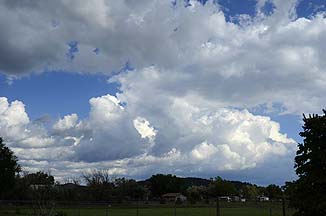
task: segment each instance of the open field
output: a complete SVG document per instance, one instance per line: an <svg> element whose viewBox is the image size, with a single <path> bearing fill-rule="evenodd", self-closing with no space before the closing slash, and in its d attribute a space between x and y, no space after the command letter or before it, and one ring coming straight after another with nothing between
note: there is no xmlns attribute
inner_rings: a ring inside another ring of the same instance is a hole
<svg viewBox="0 0 326 216"><path fill-rule="evenodd" d="M97 206L87 207L84 206L80 207L76 207L56 208L55 211L63 214L60 215L73 216L216 216L216 208L212 206L206 207L198 207L186 206L174 208L173 206L166 206L162 207L158 206L154 207L123 207L111 207L107 208L104 206ZM241 205L243 206L237 205L236 206L228 205L220 208L221 216L270 216L270 208L271 210L271 215L276 216L282 216L282 209L281 205L277 204L267 204L256 206L248 204ZM30 215L34 215L32 209L24 208L21 207L17 208L2 208L0 211L0 215L20 215L25 216ZM293 210L289 209L286 209L286 216L290 216L293 214Z"/></svg>
<svg viewBox="0 0 326 216"><path fill-rule="evenodd" d="M176 209L176 213L173 208L150 208L148 209L138 209L138 216L175 216L173 215L182 216L215 216L215 208L190 208ZM109 209L107 214L105 209L57 209L56 211L66 213L62 215L73 216L104 216L108 215L113 216L137 216L137 209ZM221 208L221 216L265 216L263 215L269 216L270 214L269 209L249 208ZM0 212L0 215L33 215L32 210L22 209L18 211L14 210L5 210ZM281 209L272 209L272 215L279 216L283 215ZM293 214L288 211L286 215L290 216Z"/></svg>

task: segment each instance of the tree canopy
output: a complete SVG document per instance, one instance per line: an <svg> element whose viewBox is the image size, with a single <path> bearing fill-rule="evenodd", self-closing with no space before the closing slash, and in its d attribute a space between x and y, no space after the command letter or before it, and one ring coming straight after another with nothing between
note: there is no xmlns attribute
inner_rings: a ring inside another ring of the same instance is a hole
<svg viewBox="0 0 326 216"><path fill-rule="evenodd" d="M39 171L35 173L28 174L22 178L25 179L29 185L54 185L55 181L53 176L49 173L41 172L43 171Z"/></svg>
<svg viewBox="0 0 326 216"><path fill-rule="evenodd" d="M209 183L208 190L209 194L213 197L223 196L230 195L237 195L237 192L235 186L230 182L226 180L224 180L220 177L219 176L214 179L213 178L210 184Z"/></svg>
<svg viewBox="0 0 326 216"><path fill-rule="evenodd" d="M323 115L319 115L315 114L307 116L304 115L303 122L304 120L303 132L300 132L300 136L304 138L303 143L298 143L298 150L295 159L295 164L296 172L299 178L298 180L292 183L288 183L291 201L292 206L298 209L298 213L295 215L305 216L312 215L319 216L326 215L326 111L323 109Z"/></svg>
<svg viewBox="0 0 326 216"><path fill-rule="evenodd" d="M15 175L21 170L20 166L17 162L18 160L16 156L14 154L4 143L2 138L0 136L0 186L1 184L0 191L0 198L8 191L9 191L13 188L15 181Z"/></svg>
<svg viewBox="0 0 326 216"><path fill-rule="evenodd" d="M273 184L268 185L265 189L265 195L269 197L270 199L274 199L281 198L283 197L283 193L281 188L280 186Z"/></svg>
<svg viewBox="0 0 326 216"><path fill-rule="evenodd" d="M150 179L151 187L153 195L159 197L165 193L174 192L179 192L183 191L183 179L179 178L174 175L168 174L169 175L160 174L156 174L158 175L153 175Z"/></svg>

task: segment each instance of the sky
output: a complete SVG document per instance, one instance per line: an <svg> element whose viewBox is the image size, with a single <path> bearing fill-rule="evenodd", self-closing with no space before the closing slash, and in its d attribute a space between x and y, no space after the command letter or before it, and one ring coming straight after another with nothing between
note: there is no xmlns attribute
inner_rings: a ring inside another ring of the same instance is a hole
<svg viewBox="0 0 326 216"><path fill-rule="evenodd" d="M19 158L19 162L27 171L49 170L60 182L78 176L93 169L106 169L111 175L139 179L144 179L158 173L171 173L176 175L208 178L218 176L228 179L251 182L262 185L281 184L296 178L293 166L298 142L303 142L298 133L302 130L302 113L321 113L326 101L324 94L326 87L325 55L326 43L326 0L134 0L103 0L27 1L5 0L0 2L0 135Z"/></svg>

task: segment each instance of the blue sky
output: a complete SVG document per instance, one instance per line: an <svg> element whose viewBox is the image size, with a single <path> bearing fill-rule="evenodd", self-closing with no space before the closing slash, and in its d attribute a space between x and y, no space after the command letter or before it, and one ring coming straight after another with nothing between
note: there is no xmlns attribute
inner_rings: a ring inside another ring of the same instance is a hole
<svg viewBox="0 0 326 216"><path fill-rule="evenodd" d="M279 183L295 178L293 170L293 159L296 149L296 142L302 141L298 134L301 130L302 113L319 113L325 103L323 95L325 90L323 54L325 38L325 0L280 0L242 0L150 2L145 0L120 3L109 1L97 1L91 6L82 1L71 4L64 1L21 5L12 3L0 3L0 13L11 23L0 22L5 32L0 38L0 130L27 170L52 169L57 178L62 179L64 175L73 176L89 168L108 169L114 175L120 175L136 178L146 178L155 172L172 173L183 176L211 177L221 174L229 178L255 182L260 184ZM261 170L273 170L273 176L265 176ZM51 119L49 123L36 123L43 118ZM52 11L53 6L59 10Z"/></svg>
<svg viewBox="0 0 326 216"><path fill-rule="evenodd" d="M1 75L1 81L0 92L7 97L10 101L17 100L25 101L26 110L29 114L31 119L36 119L44 115L49 115L54 118L58 118L71 113L71 112L75 112L82 117L86 117L89 111L89 105L88 100L95 96L100 96L108 93L115 95L118 90L118 87L116 83L107 83L107 77L103 75L92 75L62 72L48 72L43 74L32 75L14 81L10 84L8 84L5 76Z"/></svg>

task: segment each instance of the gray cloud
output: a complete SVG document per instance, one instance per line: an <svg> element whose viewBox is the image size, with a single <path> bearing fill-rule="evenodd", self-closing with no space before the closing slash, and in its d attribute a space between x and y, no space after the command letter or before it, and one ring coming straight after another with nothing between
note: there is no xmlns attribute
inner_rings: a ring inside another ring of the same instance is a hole
<svg viewBox="0 0 326 216"><path fill-rule="evenodd" d="M293 0L283 1L274 0L275 9L273 15L265 16L260 10L266 1L257 1L257 16L243 21L241 25L226 22L224 14L219 10L219 6L208 2L205 7L194 1L191 7L184 8L182 1L175 8L167 1L110 1L98 0L91 3L83 1L27 1L21 4L13 1L5 1L0 6L0 27L4 30L0 39L0 71L10 75L18 76L25 73L57 70L93 73L100 72L110 76L128 61L137 69L154 65L162 71L159 75L162 81L155 84L159 87L174 94L186 95L192 92L208 99L221 102L228 106L251 108L263 104L282 104L288 113L316 112L324 104L325 56L324 52L326 32L324 15L320 14L310 19L302 18L296 20L295 7L297 2ZM70 61L67 54L70 48L68 43L72 41L78 42L78 51L74 53ZM97 47L102 51L97 54L93 52ZM299 101L308 101L300 104Z"/></svg>

